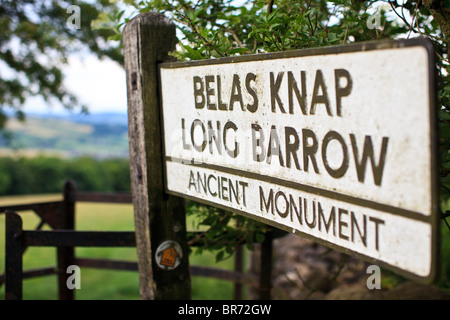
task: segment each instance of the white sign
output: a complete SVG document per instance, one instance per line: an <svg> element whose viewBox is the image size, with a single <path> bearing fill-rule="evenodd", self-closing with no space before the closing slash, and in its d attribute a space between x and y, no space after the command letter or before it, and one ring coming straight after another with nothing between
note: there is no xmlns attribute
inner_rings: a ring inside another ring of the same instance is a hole
<svg viewBox="0 0 450 320"><path fill-rule="evenodd" d="M194 62L161 64L160 72L167 192L228 209L283 229L318 241L331 247L369 259L420 280L430 281L434 277L437 254L437 202L435 152L435 116L432 50L430 43L424 40L404 40L247 56Z"/></svg>

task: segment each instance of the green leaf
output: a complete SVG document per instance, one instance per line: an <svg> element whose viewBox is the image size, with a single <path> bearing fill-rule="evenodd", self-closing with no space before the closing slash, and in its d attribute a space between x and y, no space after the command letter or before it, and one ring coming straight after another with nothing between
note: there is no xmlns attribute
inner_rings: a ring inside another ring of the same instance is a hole
<svg viewBox="0 0 450 320"><path fill-rule="evenodd" d="M446 120L450 120L450 112L448 112L444 110L440 109L442 110L439 110L438 115L440 119Z"/></svg>
<svg viewBox="0 0 450 320"><path fill-rule="evenodd" d="M249 50L246 48L236 48L229 50L229 54L233 55L234 54L244 54Z"/></svg>
<svg viewBox="0 0 450 320"><path fill-rule="evenodd" d="M216 262L220 262L223 258L224 257L224 253L223 251L219 251L216 255L215 260L216 258Z"/></svg>
<svg viewBox="0 0 450 320"><path fill-rule="evenodd" d="M255 241L259 243L262 243L263 242L265 238L264 234L260 233L256 233L255 236Z"/></svg>
<svg viewBox="0 0 450 320"><path fill-rule="evenodd" d="M200 50L196 50L188 45L185 45L181 44L181 45L189 54L189 58L193 60L202 60L203 58L203 57Z"/></svg>

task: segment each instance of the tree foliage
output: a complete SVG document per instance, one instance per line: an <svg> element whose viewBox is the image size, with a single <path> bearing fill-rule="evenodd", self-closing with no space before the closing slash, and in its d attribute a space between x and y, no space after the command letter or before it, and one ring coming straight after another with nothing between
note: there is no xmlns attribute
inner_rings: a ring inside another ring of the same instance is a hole
<svg viewBox="0 0 450 320"><path fill-rule="evenodd" d="M101 0L94 2L51 0L0 0L0 129L4 127L8 112L13 111L19 119L24 119L24 114L21 109L26 100L31 97L39 96L49 103L55 101L70 109L80 107L82 111L86 111L86 107L79 104L76 96L64 86L64 75L62 71L62 66L67 63L69 55L85 50L93 53L100 57L108 57L122 64L122 58L120 50L117 45L112 46L105 40L114 34L112 30L90 28L91 22L98 17L100 13L116 12L117 8L106 0ZM67 23L73 12L67 9L72 5L77 5L80 10L80 29L67 27Z"/></svg>
<svg viewBox="0 0 450 320"><path fill-rule="evenodd" d="M72 180L77 184L77 188L82 191L130 192L129 160L125 159L109 159L99 160L88 157L82 157L71 159L63 159L59 157L45 156L42 155L37 157L0 157L0 195L21 195L51 193L61 193L63 182L68 179Z"/></svg>

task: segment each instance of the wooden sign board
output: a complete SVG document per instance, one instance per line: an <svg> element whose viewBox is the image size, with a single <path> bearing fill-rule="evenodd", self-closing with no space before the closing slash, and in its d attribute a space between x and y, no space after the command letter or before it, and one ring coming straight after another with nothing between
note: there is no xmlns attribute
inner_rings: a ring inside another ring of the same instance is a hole
<svg viewBox="0 0 450 320"><path fill-rule="evenodd" d="M421 39L369 43L190 62L163 63L159 67L162 111L166 189L168 193L227 209L387 267L418 280L431 281L435 275L438 241L438 224L436 146L436 121L433 50L430 42Z"/></svg>

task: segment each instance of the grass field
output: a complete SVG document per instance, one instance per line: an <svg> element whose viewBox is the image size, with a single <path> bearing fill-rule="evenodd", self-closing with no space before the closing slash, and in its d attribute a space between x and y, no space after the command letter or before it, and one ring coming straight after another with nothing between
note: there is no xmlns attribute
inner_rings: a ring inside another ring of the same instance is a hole
<svg viewBox="0 0 450 320"><path fill-rule="evenodd" d="M114 271L85 268L81 268L81 289L76 290L76 300L127 300L140 299L138 273L133 271ZM133 209L131 205L125 204L78 203L76 207L76 230L114 231L129 231L134 230ZM231 282L201 277L192 277L192 299L199 300L232 299L233 287ZM57 279L55 275L23 280L23 300L52 300L57 299ZM135 261L137 257L135 248L76 248L76 257L102 258ZM56 265L56 248L38 247L31 247L24 253L24 269L29 269ZM60 200L60 195L45 195L47 196L4 197L0 198L0 206L22 203L29 203L45 201ZM214 254L202 253L202 255L190 254L190 265L207 265L224 268L231 269L233 264L231 259L215 264ZM0 213L0 274L4 272L5 224L5 216ZM24 223L24 229L35 229L40 221L33 212L21 212ZM0 299L4 300L4 285L0 289Z"/></svg>

